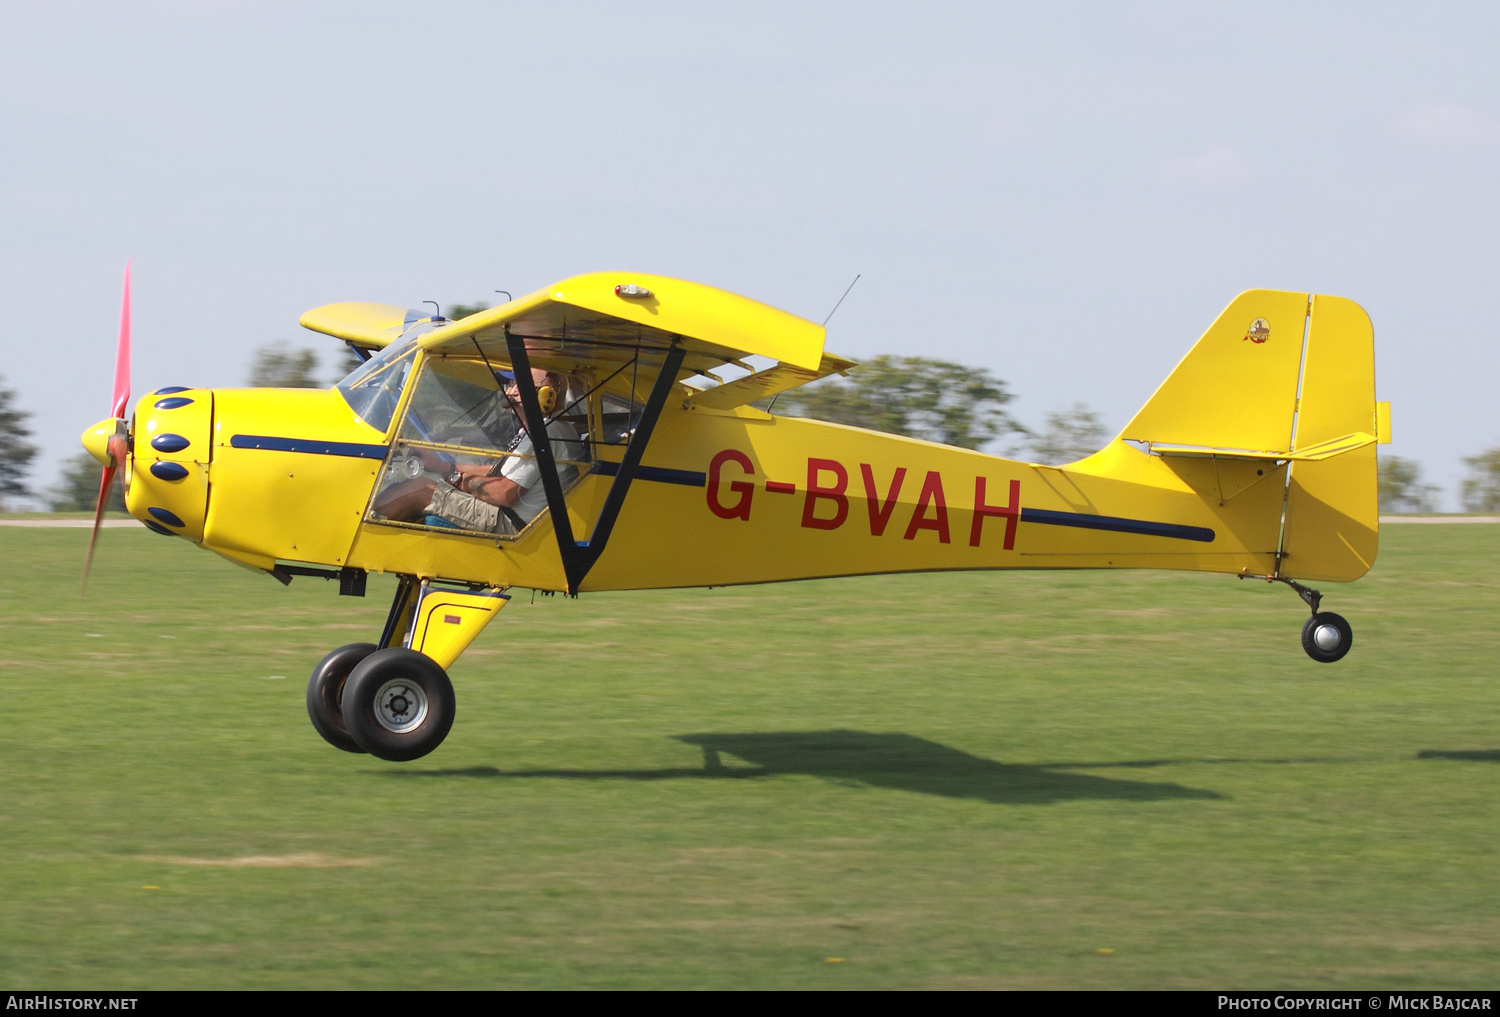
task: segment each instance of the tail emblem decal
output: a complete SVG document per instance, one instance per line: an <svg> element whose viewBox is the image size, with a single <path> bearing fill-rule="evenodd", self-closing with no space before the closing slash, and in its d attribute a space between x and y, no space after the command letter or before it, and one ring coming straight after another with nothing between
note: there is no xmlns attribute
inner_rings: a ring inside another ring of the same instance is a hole
<svg viewBox="0 0 1500 1017"><path fill-rule="evenodd" d="M1270 335L1270 325L1266 318L1257 317L1251 322L1244 339L1260 345L1267 341Z"/></svg>

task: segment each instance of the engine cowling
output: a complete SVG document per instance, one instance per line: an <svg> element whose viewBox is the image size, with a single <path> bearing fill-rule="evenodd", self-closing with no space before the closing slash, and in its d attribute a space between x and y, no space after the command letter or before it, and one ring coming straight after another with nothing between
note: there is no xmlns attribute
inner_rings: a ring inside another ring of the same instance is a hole
<svg viewBox="0 0 1500 1017"><path fill-rule="evenodd" d="M196 543L202 542L210 490L211 432L213 416L213 391L174 387L159 390L142 398L136 405L130 453L125 467L126 505L131 514L159 533L185 537Z"/></svg>

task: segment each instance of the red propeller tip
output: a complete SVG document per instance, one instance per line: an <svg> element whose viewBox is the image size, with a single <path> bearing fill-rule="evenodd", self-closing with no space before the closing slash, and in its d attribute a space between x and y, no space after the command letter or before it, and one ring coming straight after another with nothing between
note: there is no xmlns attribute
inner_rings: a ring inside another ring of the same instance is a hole
<svg viewBox="0 0 1500 1017"><path fill-rule="evenodd" d="M131 322L131 266L128 260L125 268L119 337L117 347L112 405L114 417L123 419L130 395L130 344Z"/></svg>

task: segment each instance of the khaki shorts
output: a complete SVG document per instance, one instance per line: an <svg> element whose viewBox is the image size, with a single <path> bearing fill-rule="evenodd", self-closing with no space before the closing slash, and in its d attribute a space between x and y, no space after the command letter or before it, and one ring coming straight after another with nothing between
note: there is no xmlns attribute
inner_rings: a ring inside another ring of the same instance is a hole
<svg viewBox="0 0 1500 1017"><path fill-rule="evenodd" d="M425 509L426 514L436 515L464 529L497 533L503 535L515 535L518 530L511 518L497 506L487 503L474 496L444 483L436 485L431 501Z"/></svg>

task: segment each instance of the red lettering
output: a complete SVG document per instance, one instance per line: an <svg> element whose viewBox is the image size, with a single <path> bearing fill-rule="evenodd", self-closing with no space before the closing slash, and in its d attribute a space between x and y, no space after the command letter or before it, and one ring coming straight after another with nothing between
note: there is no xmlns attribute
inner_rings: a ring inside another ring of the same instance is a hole
<svg viewBox="0 0 1500 1017"><path fill-rule="evenodd" d="M848 473L841 463L828 459L808 458L807 486L801 525L805 528L832 530L837 529L846 521L849 510L849 502L845 493L848 483ZM835 506L834 516L829 519L818 518L815 513L818 500L832 500ZM836 479L833 487L822 487L818 479L822 472L832 473Z"/></svg>
<svg viewBox="0 0 1500 1017"><path fill-rule="evenodd" d="M936 471L928 471L917 504L903 538L912 541L919 529L929 529L937 531L940 542L945 544L950 542L948 515L940 474ZM935 506L935 517L931 520L926 520L925 515L929 502Z"/></svg>
<svg viewBox="0 0 1500 1017"><path fill-rule="evenodd" d="M1020 511L1020 480L1010 480L1009 485L1009 505L988 505L985 500L986 496L986 477L976 477L973 521L969 542L970 546L976 547L980 546L983 521L988 516L1001 516L1007 519L1003 546L1005 550L1013 550Z"/></svg>
<svg viewBox="0 0 1500 1017"><path fill-rule="evenodd" d="M903 467L896 468L892 482L883 503L877 504L877 490L871 465L862 463L860 467L865 490L871 532L872 536L882 536L892 515L907 470Z"/></svg>
<svg viewBox="0 0 1500 1017"><path fill-rule="evenodd" d="M724 463L731 461L737 464L747 473L753 472L753 465L747 454L728 448L716 454L711 461L707 481L707 501L709 509L717 516L724 519L738 518L749 522L754 483L742 480L729 482L729 490L741 497L732 505L725 505L720 501L719 492L721 473Z"/></svg>

